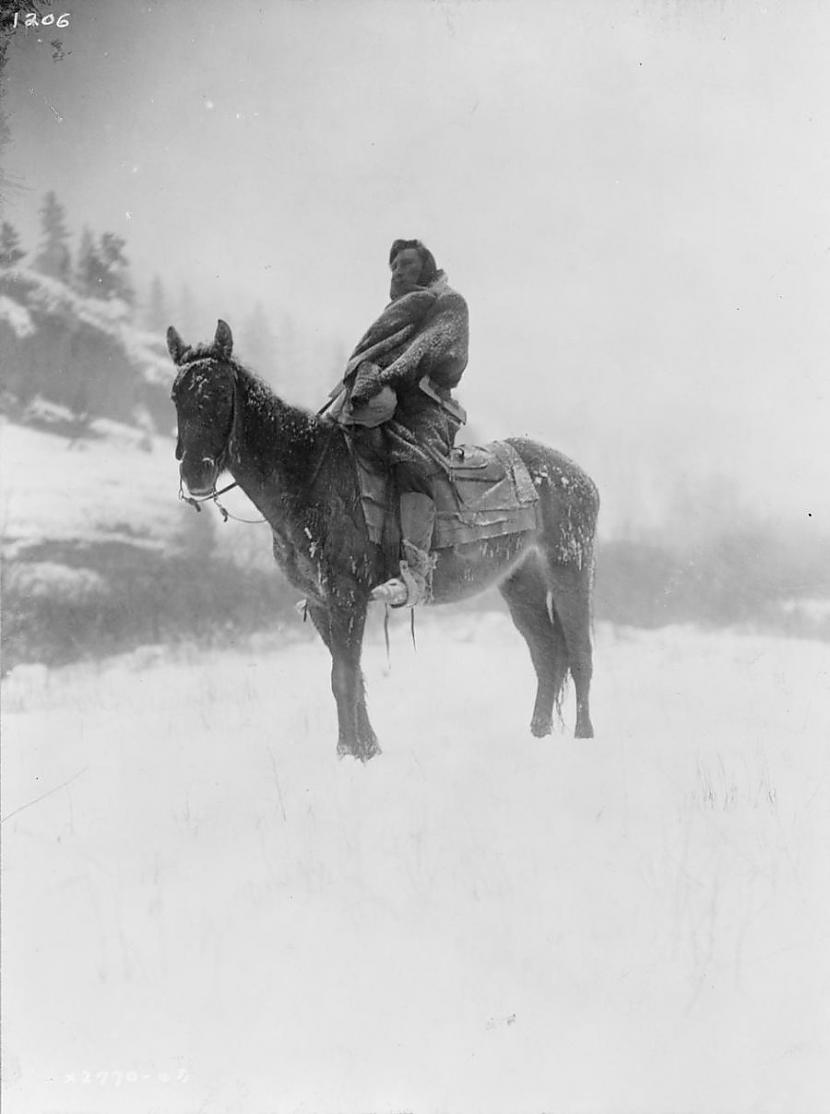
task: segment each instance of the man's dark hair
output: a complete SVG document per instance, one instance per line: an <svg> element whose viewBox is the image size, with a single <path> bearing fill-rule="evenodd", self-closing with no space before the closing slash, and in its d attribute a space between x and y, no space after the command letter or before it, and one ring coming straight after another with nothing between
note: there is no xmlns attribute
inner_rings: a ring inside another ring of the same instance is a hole
<svg viewBox="0 0 830 1114"><path fill-rule="evenodd" d="M398 239L394 241L390 250L389 263L391 267L397 254L402 250L411 248L417 251L422 263L422 267L419 281L423 285L430 285L438 276L438 269L433 255L419 239L409 240Z"/></svg>

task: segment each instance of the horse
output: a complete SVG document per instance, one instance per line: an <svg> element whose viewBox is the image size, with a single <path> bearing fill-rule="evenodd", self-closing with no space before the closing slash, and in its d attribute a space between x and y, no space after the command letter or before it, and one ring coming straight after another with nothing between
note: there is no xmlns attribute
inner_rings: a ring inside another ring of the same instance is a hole
<svg viewBox="0 0 830 1114"><path fill-rule="evenodd" d="M177 371L172 391L178 422L176 451L181 482L193 498L211 498L220 474L227 470L272 528L274 559L292 585L305 596L307 612L331 655L331 687L336 702L338 723L337 753L366 761L381 752L368 715L360 655L371 590L388 574L382 549L368 539L348 432L336 422L281 401L265 382L234 359L232 329L220 319L212 343L189 347L171 325L166 344ZM592 673L591 614L595 533L599 499L594 483L575 463L549 447L524 437L507 440L521 457L538 492L537 528L439 550L432 581L432 603L457 602L497 585L515 625L527 644L538 681L530 728L535 737L550 735L569 672L576 694L575 738L593 737L588 698Z"/></svg>

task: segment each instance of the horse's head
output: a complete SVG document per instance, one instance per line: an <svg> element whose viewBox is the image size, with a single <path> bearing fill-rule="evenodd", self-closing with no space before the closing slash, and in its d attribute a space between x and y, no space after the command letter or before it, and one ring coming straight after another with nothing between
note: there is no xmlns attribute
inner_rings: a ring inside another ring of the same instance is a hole
<svg viewBox="0 0 830 1114"><path fill-rule="evenodd" d="M226 464L227 450L233 422L236 371L232 358L233 339L229 326L220 319L212 344L193 347L185 345L175 328L171 326L167 333L168 350L178 370L171 396L176 407L178 422L176 457L180 462L180 476L192 495L200 496L213 493L217 478Z"/></svg>

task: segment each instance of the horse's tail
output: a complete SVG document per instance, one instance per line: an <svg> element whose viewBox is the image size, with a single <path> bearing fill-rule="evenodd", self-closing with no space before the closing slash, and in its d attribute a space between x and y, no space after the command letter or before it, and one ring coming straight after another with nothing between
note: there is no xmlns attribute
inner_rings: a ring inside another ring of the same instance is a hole
<svg viewBox="0 0 830 1114"><path fill-rule="evenodd" d="M562 708L564 699L567 692L570 663L568 649L562 624L554 605L553 594L549 589L547 596L547 606L552 628L554 704L554 712L561 727L563 720Z"/></svg>

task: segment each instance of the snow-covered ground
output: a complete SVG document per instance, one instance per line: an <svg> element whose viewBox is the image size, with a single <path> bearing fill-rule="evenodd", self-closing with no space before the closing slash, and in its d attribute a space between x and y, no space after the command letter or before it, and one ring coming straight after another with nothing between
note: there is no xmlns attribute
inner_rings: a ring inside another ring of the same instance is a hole
<svg viewBox="0 0 830 1114"><path fill-rule="evenodd" d="M0 519L4 557L16 576L14 561L33 546L66 542L84 545L117 541L167 551L174 550L180 532L193 524L196 511L177 499L179 480L174 439L148 435L146 431L104 419L92 420L87 436L75 438L0 418ZM267 525L223 524L220 514L210 503L202 510L200 524L211 521L215 528L216 552L242 565L274 568ZM221 498L229 513L244 519L259 519L259 513L237 488ZM33 571L44 580L54 580L47 569L38 568ZM171 403L171 429L176 421ZM222 483L232 482L226 474Z"/></svg>
<svg viewBox="0 0 830 1114"><path fill-rule="evenodd" d="M540 741L528 735L533 686L526 651L503 615L450 621L439 612L420 622L415 655L402 619L393 628L391 673L376 629L365 656L371 707L385 753L367 766L335 757L335 719L325 650L315 642L278 647L264 639L232 653L147 649L93 666L16 668L3 687L4 1114L48 1111L141 1114L402 1111L636 1114L675 1112L820 1114L830 1096L830 646L814 642L703 634L679 628L648 634L599 628L594 693L595 741L572 740L573 708L564 710L568 731Z"/></svg>
<svg viewBox="0 0 830 1114"><path fill-rule="evenodd" d="M128 426L100 419L90 423L90 436L76 439L4 420L0 425L0 440L4 475L1 513L6 556L12 559L21 548L47 540L90 542L126 538L134 542L139 535L160 544L170 540L188 508L177 502L178 466L174 458L172 439L152 438Z"/></svg>

